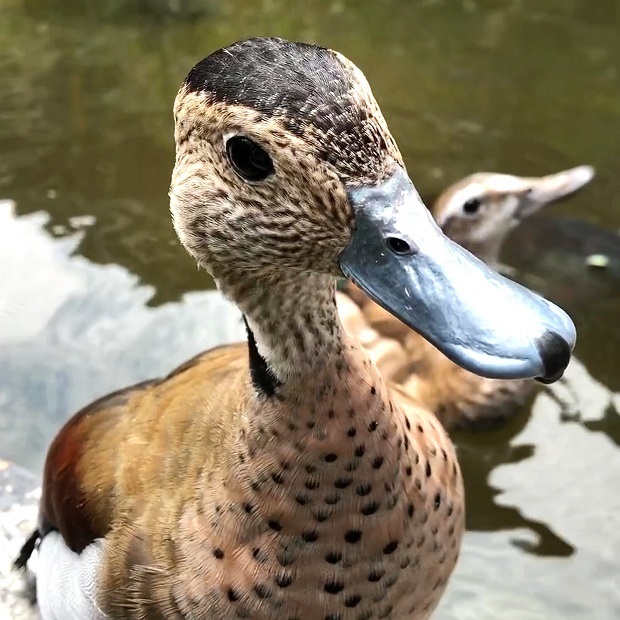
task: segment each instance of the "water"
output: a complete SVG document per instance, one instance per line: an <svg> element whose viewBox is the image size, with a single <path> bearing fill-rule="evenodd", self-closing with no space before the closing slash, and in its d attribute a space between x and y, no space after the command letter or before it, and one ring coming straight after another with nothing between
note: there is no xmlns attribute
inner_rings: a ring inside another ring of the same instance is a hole
<svg viewBox="0 0 620 620"><path fill-rule="evenodd" d="M519 278L569 309L580 331L576 357L565 382L551 393L543 392L512 426L494 433L455 437L466 477L468 500L468 532L459 566L437 617L447 619L615 618L620 616L620 494L620 375L617 362L620 343L620 149L617 129L620 125L620 6L616 0L398 0L367 2L312 0L295 4L282 0L209 4L201 0L4 0L0 5L0 197L13 200L0 205L0 454L39 472L46 447L62 420L82 405L112 389L166 371L201 348L240 337L239 319L208 289L211 285L178 245L168 218L166 194L173 160L171 105L178 86L192 64L215 48L246 36L267 34L307 40L339 49L364 69L406 158L410 173L424 196L432 197L453 180L478 169L537 175L588 162L597 168L597 179L585 191L527 223L511 240L504 261L519 268ZM587 268L585 258L598 252L610 257L607 269Z"/></svg>

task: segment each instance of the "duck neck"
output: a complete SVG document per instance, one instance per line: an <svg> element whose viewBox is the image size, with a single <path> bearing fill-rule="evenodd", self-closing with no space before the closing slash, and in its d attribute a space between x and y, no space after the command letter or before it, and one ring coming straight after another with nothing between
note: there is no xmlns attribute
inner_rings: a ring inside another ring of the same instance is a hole
<svg viewBox="0 0 620 620"><path fill-rule="evenodd" d="M335 298L335 281L332 277L311 273L297 274L288 277L262 278L229 285L221 281L218 283L225 294L234 300L243 314L247 326L252 380L255 390L271 395L276 391L285 396L288 391L298 397L326 376L330 370L343 364L350 348L337 313Z"/></svg>

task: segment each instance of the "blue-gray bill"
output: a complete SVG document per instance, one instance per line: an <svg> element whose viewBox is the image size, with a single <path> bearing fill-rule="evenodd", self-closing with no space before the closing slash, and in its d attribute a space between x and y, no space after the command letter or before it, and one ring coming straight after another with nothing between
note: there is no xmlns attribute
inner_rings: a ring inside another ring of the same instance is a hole
<svg viewBox="0 0 620 620"><path fill-rule="evenodd" d="M404 170L398 167L386 181L376 185L351 188L348 196L355 211L356 225L349 244L340 257L342 273L368 294L372 299L428 340L458 365L481 376L506 379L535 378L548 384L560 378L569 362L576 338L574 323L563 310L526 288L502 276L445 236L435 223Z"/></svg>

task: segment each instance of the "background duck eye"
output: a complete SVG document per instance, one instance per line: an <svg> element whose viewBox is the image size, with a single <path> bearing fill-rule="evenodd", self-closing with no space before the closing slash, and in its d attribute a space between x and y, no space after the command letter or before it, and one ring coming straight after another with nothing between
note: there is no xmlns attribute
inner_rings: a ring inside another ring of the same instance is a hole
<svg viewBox="0 0 620 620"><path fill-rule="evenodd" d="M274 170L273 162L265 150L253 141L245 137L240 136L236 136L229 139L226 144L227 154L233 168L238 175L244 179L250 181L261 181L268 177Z"/></svg>
<svg viewBox="0 0 620 620"><path fill-rule="evenodd" d="M463 209L464 213L469 214L475 214L480 209L481 203L480 198L472 198L468 200L463 204Z"/></svg>

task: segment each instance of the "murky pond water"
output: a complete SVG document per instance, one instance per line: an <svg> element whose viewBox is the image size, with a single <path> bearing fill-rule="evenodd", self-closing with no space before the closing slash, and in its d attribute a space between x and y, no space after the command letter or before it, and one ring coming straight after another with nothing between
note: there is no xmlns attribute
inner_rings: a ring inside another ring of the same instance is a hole
<svg viewBox="0 0 620 620"><path fill-rule="evenodd" d="M215 48L246 36L268 34L313 41L339 49L364 69L406 157L410 173L424 195L433 196L452 180L480 169L539 175L586 162L598 169L594 183L581 194L535 218L514 235L504 258L519 269L519 278L568 308L580 330L576 357L565 382L552 392L543 392L512 426L499 432L455 437L468 484L468 532L459 566L437 617L465 619L620 618L620 375L618 364L620 333L620 4L615 0L378 0L366 3L341 0L205 2L201 0L5 0L0 3L0 197L13 200L0 203L0 454L38 472L47 445L64 418L105 391L166 371L198 350L243 334L237 316L226 307L175 240L167 210L167 190L173 158L171 105L178 86L192 64ZM606 269L587 268L584 258L598 252L610 258Z"/></svg>

